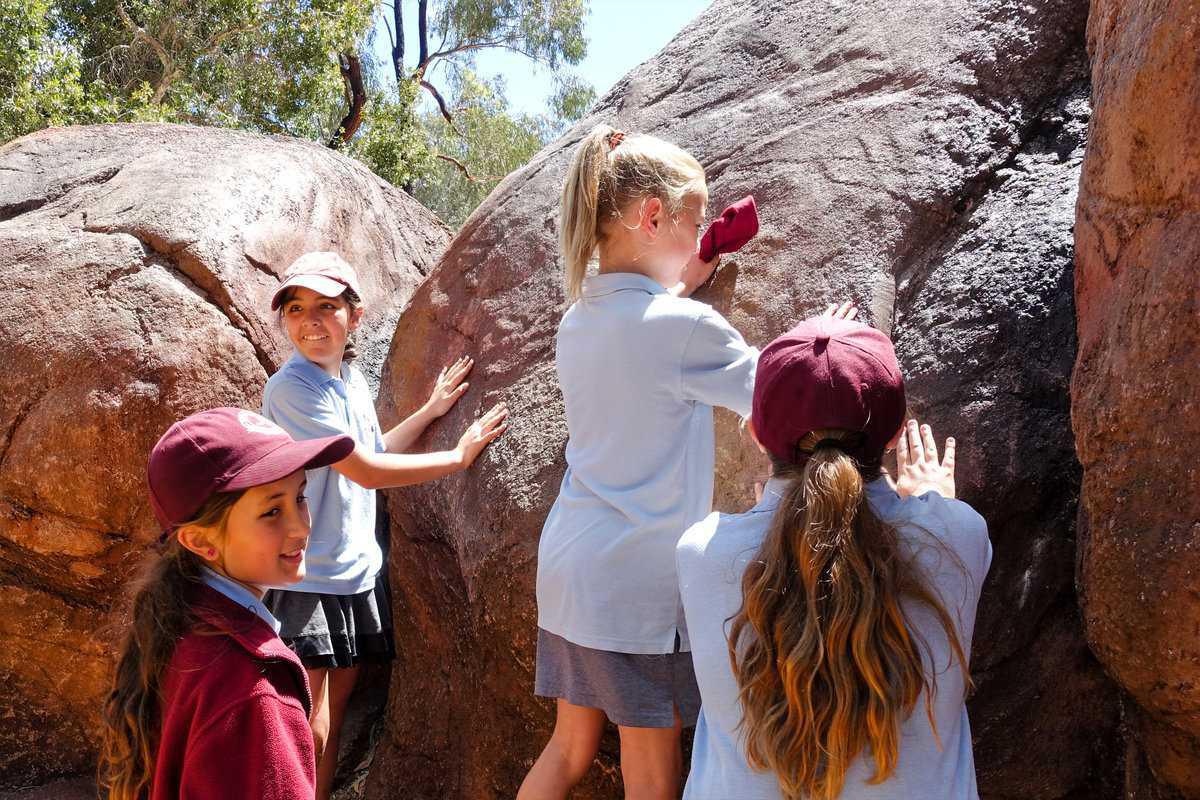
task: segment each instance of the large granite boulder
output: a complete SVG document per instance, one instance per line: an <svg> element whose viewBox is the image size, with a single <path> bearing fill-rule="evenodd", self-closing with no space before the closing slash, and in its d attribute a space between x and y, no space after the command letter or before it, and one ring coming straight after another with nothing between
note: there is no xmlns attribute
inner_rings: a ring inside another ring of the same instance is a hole
<svg viewBox="0 0 1200 800"><path fill-rule="evenodd" d="M1126 779L1130 798L1200 798L1200 469L1196 465L1200 443L1200 257L1200 3L1195 0L1149 0L1140 3L1094 0L1088 25L1095 109L1082 177L1077 212L1076 295L1079 349L1072 385L1072 420L1083 473L1079 580L1088 639L1100 660L1128 695L1125 709L1131 738Z"/></svg>
<svg viewBox="0 0 1200 800"><path fill-rule="evenodd" d="M726 264L704 296L759 346L834 299L855 298L869 320L894 334L908 379L913 410L943 435L960 439L960 493L987 516L996 553L973 644L977 695L971 704L981 788L986 798L1109 798L1117 712L1116 694L1085 646L1073 587L1075 516L1079 477L1068 420L1067 384L1075 352L1071 283L1073 209L1089 109L1083 0L815 3L718 0L655 57L622 79L589 116L503 183L468 220L400 320L381 386L380 414L394 422L428 389L442 363L467 351L478 358L470 394L426 444L443 448L472 415L501 399L512 409L512 428L464 475L391 493L394 583L399 639L388 723L368 787L368 798L388 798L400 785L411 798L510 798L550 732L551 706L532 697L535 562L539 532L563 474L564 418L553 365L554 332L564 308L556 244L558 195L571 151L591 126L602 121L675 140L701 159L709 175L711 213L747 193L756 195L763 220L759 238ZM731 414L718 416L718 508L743 509L764 466L745 443ZM578 797L616 797L619 777L611 738Z"/></svg>
<svg viewBox="0 0 1200 800"><path fill-rule="evenodd" d="M156 533L143 482L146 453L173 420L218 404L257 408L265 380L290 351L268 305L280 275L294 257L311 249L337 249L360 268L367 311L363 365L376 376L397 315L450 237L432 214L355 162L314 144L283 138L171 125L117 125L44 130L0 147L0 348L0 588L0 789L26 785L50 776L89 770L94 762L99 705L109 679L111 649L121 632L124 587Z"/></svg>

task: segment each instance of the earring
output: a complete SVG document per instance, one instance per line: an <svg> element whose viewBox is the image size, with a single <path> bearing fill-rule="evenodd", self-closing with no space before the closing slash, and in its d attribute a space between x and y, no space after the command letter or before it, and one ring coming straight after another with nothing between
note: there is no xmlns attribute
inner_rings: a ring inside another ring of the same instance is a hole
<svg viewBox="0 0 1200 800"><path fill-rule="evenodd" d="M206 552L206 557L211 560L217 558L217 551L213 548L209 548Z"/></svg>

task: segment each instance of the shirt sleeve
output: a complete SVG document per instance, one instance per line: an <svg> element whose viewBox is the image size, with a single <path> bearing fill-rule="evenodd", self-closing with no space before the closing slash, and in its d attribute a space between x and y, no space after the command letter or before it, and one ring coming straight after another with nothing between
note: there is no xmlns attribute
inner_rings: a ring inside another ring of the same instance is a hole
<svg viewBox="0 0 1200 800"><path fill-rule="evenodd" d="M729 409L744 417L748 417L751 411L755 372L759 353L757 349L748 345L740 334L717 312L706 306L696 321L685 347L681 367L681 390L683 398Z"/></svg>
<svg viewBox="0 0 1200 800"><path fill-rule="evenodd" d="M207 727L189 746L180 786L180 800L207 800L212 797L251 798L258 800L310 800L315 794L315 762L311 731L302 710L282 702L277 697L258 693L225 709L220 720Z"/></svg>
<svg viewBox="0 0 1200 800"><path fill-rule="evenodd" d="M296 380L286 380L273 385L264 396L262 414L284 429L296 440L305 440L337 435L350 435L349 425L341 411L322 393Z"/></svg>
<svg viewBox="0 0 1200 800"><path fill-rule="evenodd" d="M969 573L976 586L981 586L989 571L993 553L986 520L968 504L961 500L945 498L935 491L929 491L919 496L918 500L932 516L937 528L943 531L944 540L953 550Z"/></svg>

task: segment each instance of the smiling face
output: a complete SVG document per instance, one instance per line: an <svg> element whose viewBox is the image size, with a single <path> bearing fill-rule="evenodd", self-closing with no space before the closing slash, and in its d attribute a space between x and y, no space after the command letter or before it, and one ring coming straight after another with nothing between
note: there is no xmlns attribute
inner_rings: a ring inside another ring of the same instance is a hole
<svg viewBox="0 0 1200 800"><path fill-rule="evenodd" d="M304 552L308 543L310 523L304 492L306 483L304 470L298 470L285 478L247 489L230 508L220 529L186 526L177 533L181 544L201 557L211 568L246 586L260 596L264 588L284 588L302 580L305 574Z"/></svg>
<svg viewBox="0 0 1200 800"><path fill-rule="evenodd" d="M359 327L362 316L362 307L352 307L343 295L336 297L324 296L306 287L294 287L280 307L280 312L290 340L302 356L315 363L331 375L338 377L349 334Z"/></svg>

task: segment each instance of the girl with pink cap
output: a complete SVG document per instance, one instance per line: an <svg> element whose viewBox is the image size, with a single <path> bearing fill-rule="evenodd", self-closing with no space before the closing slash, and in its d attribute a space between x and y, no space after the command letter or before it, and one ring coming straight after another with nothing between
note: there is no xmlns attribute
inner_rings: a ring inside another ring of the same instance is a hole
<svg viewBox="0 0 1200 800"><path fill-rule="evenodd" d="M430 453L408 453L428 425L444 414L464 395L473 361L465 356L443 370L424 406L390 430L381 430L365 377L352 365L352 335L362 322L364 310L356 271L335 252L314 252L300 257L290 266L272 302L296 352L266 384L261 411L300 441L336 434L349 434L357 445L344 460L309 472L307 494L313 525L305 580L267 598L272 610L282 623L281 637L302 659L315 695L312 722L318 769L316 800L325 800L331 792L343 715L361 663L387 661L393 658L392 623L381 549L376 536L376 489L432 480L469 467L482 450L506 429L507 407L499 403L466 430L453 450Z"/></svg>

